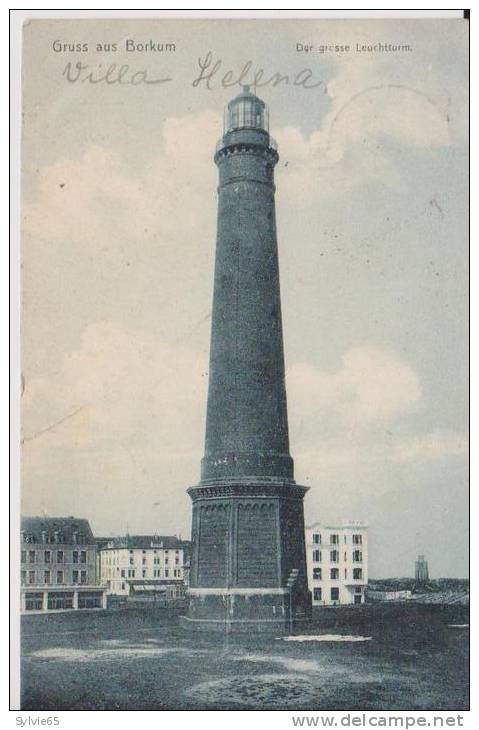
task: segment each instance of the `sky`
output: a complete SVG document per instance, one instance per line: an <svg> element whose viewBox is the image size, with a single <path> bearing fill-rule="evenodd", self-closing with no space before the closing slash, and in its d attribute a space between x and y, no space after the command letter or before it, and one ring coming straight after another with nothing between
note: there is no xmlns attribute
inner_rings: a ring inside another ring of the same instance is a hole
<svg viewBox="0 0 479 730"><path fill-rule="evenodd" d="M214 147L221 135L223 108L240 86L223 87L221 77L231 84L249 61L252 70L263 69L263 81L279 73L290 81L256 88L270 108L270 126L281 156L276 169L276 202L291 448L297 482L310 487L304 502L306 523L363 520L370 525L370 577L411 576L417 554L427 556L431 577L465 577L468 572L468 136L467 21L459 20L191 21L29 21L24 28L22 158L22 513L88 517L95 535L156 533L189 535L191 505L185 489L198 482L204 437L217 201ZM176 51L124 51L125 41L174 43ZM110 65L129 65L121 80L134 78L138 83L90 83L103 76ZM399 52L357 52L355 48L380 42L411 47ZM218 69L208 83L197 78L209 52ZM54 51L53 42L88 44L88 51ZM69 82L64 72L67 63L84 65L78 81ZM350 45L350 52L319 52L319 46ZM117 43L117 52L97 51L96 44Z"/></svg>

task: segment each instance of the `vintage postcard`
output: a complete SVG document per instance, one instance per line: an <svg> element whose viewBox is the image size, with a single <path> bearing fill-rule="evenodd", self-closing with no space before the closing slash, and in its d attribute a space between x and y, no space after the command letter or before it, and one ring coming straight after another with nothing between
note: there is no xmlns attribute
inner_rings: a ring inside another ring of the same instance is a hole
<svg viewBox="0 0 479 730"><path fill-rule="evenodd" d="M304 724L302 712L450 711L456 725L469 706L468 324L468 18L297 19L29 18L23 24L21 207L21 504L18 585L21 619L21 709L26 711L97 710L289 710Z"/></svg>

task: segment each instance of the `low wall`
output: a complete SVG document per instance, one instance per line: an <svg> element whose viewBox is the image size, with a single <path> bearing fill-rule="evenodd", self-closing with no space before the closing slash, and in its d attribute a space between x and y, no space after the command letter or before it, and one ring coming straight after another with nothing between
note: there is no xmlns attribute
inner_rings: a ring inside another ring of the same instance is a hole
<svg viewBox="0 0 479 730"><path fill-rule="evenodd" d="M401 602L384 602L369 604L317 607L313 607L313 614L312 619L316 626L332 628L350 627L360 629L368 626L395 625L399 623L414 624L415 620L422 621L426 615L433 621L467 623L469 622L469 607L460 605L434 604L405 601Z"/></svg>

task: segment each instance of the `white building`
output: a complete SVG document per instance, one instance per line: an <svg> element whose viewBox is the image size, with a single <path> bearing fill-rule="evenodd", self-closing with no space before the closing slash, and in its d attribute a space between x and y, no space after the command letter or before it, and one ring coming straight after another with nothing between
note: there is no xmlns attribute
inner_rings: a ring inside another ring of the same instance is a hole
<svg viewBox="0 0 479 730"><path fill-rule="evenodd" d="M362 522L346 522L339 526L333 526L316 523L306 528L306 545L308 576L308 582L312 595L313 606L319 606L343 604L362 604L365 599L365 591L368 581L368 536L367 525Z"/></svg>
<svg viewBox="0 0 479 730"><path fill-rule="evenodd" d="M127 536L113 539L100 548L99 568L100 578L108 593L123 596L131 596L136 595L149 596L155 593L164 593L166 598L180 598L184 593L184 587L188 580L189 558L189 543L181 540L174 536Z"/></svg>

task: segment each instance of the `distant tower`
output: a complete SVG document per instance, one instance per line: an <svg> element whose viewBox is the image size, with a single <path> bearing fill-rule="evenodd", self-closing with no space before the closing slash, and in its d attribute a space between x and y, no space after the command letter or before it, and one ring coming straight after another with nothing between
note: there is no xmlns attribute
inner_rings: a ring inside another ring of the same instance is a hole
<svg viewBox="0 0 479 730"><path fill-rule="evenodd" d="M427 583L429 580L428 563L426 559L425 561L424 555L419 555L415 563L415 577L416 583Z"/></svg>
<svg viewBox="0 0 479 730"><path fill-rule="evenodd" d="M265 103L245 88L228 105L225 115L225 128L214 158L219 170L217 236L205 445L200 484L187 490L193 502L190 602L187 623L202 628L230 626L239 630L270 629L276 631L298 617L310 614L311 598L307 587L303 503L307 488L295 484L289 444L275 212L273 171L279 157L268 131L268 111Z"/></svg>

